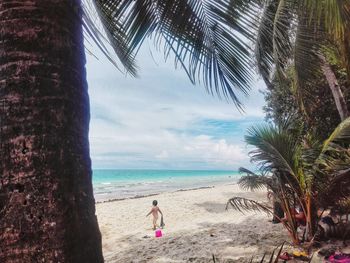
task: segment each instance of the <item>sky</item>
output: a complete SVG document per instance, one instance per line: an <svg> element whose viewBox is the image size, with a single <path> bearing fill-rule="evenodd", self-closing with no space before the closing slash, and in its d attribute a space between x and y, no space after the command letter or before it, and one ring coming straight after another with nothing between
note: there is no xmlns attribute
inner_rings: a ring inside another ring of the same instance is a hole
<svg viewBox="0 0 350 263"><path fill-rule="evenodd" d="M262 109L264 102L263 96L260 91L265 89L263 81L258 79L252 83L252 88L249 98L241 97L245 107L245 113L240 113L233 104L219 99L208 94L203 86L199 84L193 86L181 68L175 69L173 60L164 61L162 55L153 48L151 41L146 41L138 56L137 62L138 68L138 78L127 76L116 69L96 48L91 48L94 56L87 54L87 68L89 91L91 107L90 137L90 147L93 169L154 169L217 170L237 170L240 166L251 167L248 155L249 149L244 141L244 135L247 128L264 120Z"/></svg>

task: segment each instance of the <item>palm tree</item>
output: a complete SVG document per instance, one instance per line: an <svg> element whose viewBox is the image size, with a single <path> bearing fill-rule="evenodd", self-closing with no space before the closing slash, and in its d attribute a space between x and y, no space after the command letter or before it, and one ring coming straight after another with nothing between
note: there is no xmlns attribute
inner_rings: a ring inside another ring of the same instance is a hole
<svg viewBox="0 0 350 263"><path fill-rule="evenodd" d="M291 236L294 243L298 244L300 240L297 234L297 225L293 216L293 211L296 205L300 206L306 216L307 232L307 237L310 241L314 234L318 218L317 211L321 209L326 209L335 205L341 205L348 197L350 193L350 164L350 117L340 124L323 144L309 136L301 136L301 128L294 127L288 122L276 126L268 125L253 127L249 130L245 138L247 143L255 147L250 153L252 162L256 163L262 174L258 175L247 170L243 170L247 175L241 178L240 185L247 189L254 189L268 187L282 206L286 216L287 220L284 224ZM235 209L251 209L263 211L273 214L272 208L254 201L241 198L233 198L228 201Z"/></svg>
<svg viewBox="0 0 350 263"><path fill-rule="evenodd" d="M279 201L277 196L273 193L277 193L279 188L278 181L278 177L267 174L262 173L258 174L250 170L243 167L239 167L239 173L243 175L238 181L238 185L243 189L252 191L259 190L264 190L264 189L268 191L268 197L272 202L272 209L271 213L273 217L272 223L279 223L284 216L284 212Z"/></svg>
<svg viewBox="0 0 350 263"><path fill-rule="evenodd" d="M1 165L0 188L0 262L103 262L101 239L96 217L91 178L92 177L88 138L89 124L89 101L86 78L83 30L92 38L113 63L117 64L105 45L110 44L129 73L136 75L135 57L137 50L145 38L152 36L157 46L163 45L166 57L171 53L175 54L176 60L185 70L194 83L201 78L210 93L217 93L220 97L231 98L237 106L241 107L236 91L247 94L251 77L249 47L241 38L252 39L250 27L254 13L247 5L254 6L250 1L209 0L197 1L189 0L165 1L143 0L93 0L107 34L107 39L98 31L92 11L79 0L34 0L22 1L0 0L0 77Z"/></svg>
<svg viewBox="0 0 350 263"><path fill-rule="evenodd" d="M325 48L331 46L338 48L344 66L347 70L347 77L350 81L349 37L350 19L350 8L347 1L339 1L331 0L327 1L313 0L305 0L301 1L291 0L274 0L272 1L264 1L264 10L261 19L256 44L256 54L258 70L263 77L268 87L272 88L271 79L274 71L283 82L285 78L285 71L291 67L293 67L295 74L295 83L294 87L298 88L296 94L300 95L308 84L314 85L322 75L327 80L340 116L342 121L349 116L349 113L345 99L335 74L325 54Z"/></svg>

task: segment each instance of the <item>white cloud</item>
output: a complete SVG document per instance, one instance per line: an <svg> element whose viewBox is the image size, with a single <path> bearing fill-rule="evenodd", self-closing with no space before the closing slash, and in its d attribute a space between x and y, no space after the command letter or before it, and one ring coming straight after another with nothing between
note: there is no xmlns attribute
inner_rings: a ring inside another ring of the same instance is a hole
<svg viewBox="0 0 350 263"><path fill-rule="evenodd" d="M217 165L223 165L226 167L239 166L241 162L246 162L247 156L242 145L228 144L225 139L215 140L205 135L200 135L202 136L195 137L194 140L188 143L183 147L188 156L192 156L194 158L199 156L203 159L209 163L213 163Z"/></svg>
<svg viewBox="0 0 350 263"><path fill-rule="evenodd" d="M157 159L165 159L169 158L169 155L167 151L166 150L162 150L159 154L155 156Z"/></svg>
<svg viewBox="0 0 350 263"><path fill-rule="evenodd" d="M207 95L203 87L197 86L192 86L183 72L179 70L175 71L171 63L155 65L145 52L141 52L142 56L139 65L142 70L138 79L123 76L102 57L100 62L88 57L88 78L91 107L90 143L93 166L100 168L157 168L190 169L236 169L241 165L248 164L247 152L243 140L244 131L238 124L242 122L262 119L262 109L263 99L258 89L263 86L259 81L253 88L251 100L246 101L246 113L242 114L232 105ZM212 134L204 128L199 132L197 124L206 120L222 121L234 124L239 131L225 130L221 133L219 125L217 134Z"/></svg>

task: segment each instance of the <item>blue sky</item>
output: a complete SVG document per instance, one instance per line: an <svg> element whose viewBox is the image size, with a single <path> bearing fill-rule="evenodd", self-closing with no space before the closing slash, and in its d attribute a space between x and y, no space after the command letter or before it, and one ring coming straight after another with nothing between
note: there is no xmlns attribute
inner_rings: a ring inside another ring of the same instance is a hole
<svg viewBox="0 0 350 263"><path fill-rule="evenodd" d="M146 42L138 55L139 77L135 78L124 75L111 65L97 49L92 49L95 56L87 55L87 65L89 89L91 108L90 143L93 168L170 169L225 169L235 170L240 166L250 166L247 154L248 150L244 141L245 130L252 125L263 121L262 107L264 103L263 97L259 91L265 88L262 80L256 80L252 85L252 90L249 98L242 98L245 106L245 114L240 113L234 105L221 100L206 93L205 89L199 84L195 86L191 84L186 75L181 69L175 69L173 60L164 61L161 55L152 48L151 41Z"/></svg>

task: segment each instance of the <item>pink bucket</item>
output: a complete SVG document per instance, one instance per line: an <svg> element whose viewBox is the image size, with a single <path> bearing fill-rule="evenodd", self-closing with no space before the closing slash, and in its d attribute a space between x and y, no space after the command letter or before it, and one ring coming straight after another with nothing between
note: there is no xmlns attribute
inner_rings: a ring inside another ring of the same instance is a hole
<svg viewBox="0 0 350 263"><path fill-rule="evenodd" d="M158 237L156 238L161 237L162 237L162 231L159 229L155 231L155 237Z"/></svg>

